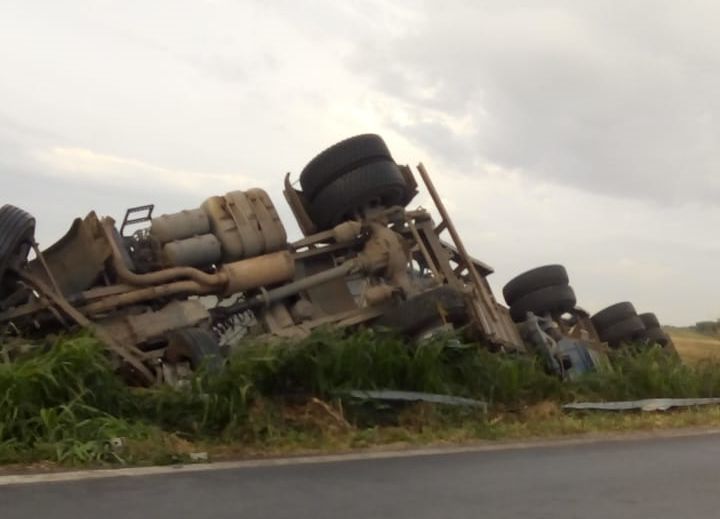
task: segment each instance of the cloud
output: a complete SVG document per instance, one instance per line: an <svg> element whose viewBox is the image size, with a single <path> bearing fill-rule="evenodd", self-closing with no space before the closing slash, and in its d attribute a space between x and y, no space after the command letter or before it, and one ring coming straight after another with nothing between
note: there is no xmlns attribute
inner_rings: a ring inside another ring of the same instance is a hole
<svg viewBox="0 0 720 519"><path fill-rule="evenodd" d="M461 132L439 119L428 121L421 118L403 125L403 132L424 148L432 149L448 163L466 171L478 163L492 163L552 182L634 199L651 199L663 203L682 203L693 199L713 203L720 194L719 174L720 164L720 105L714 101L719 84L720 44L712 27L720 18L720 7L709 3L637 2L611 5L592 2L545 2L541 5L512 2L474 2L448 1L442 9L418 8L427 15L415 30L397 38L376 41L374 45L357 49L351 64L358 73L370 73L377 89L422 113L430 110L450 118L464 118L470 131Z"/></svg>
<svg viewBox="0 0 720 519"><path fill-rule="evenodd" d="M190 193L205 192L210 185L213 190L220 192L235 190L240 185L254 185L257 180L239 175L195 172L171 169L147 163L139 160L98 153L91 150L78 148L54 147L37 153L37 158L46 174L70 180L99 184L109 189L121 186L134 185L149 191L182 191Z"/></svg>
<svg viewBox="0 0 720 519"><path fill-rule="evenodd" d="M720 224L717 126L720 44L716 29L720 14L716 3L637 0L633 2L551 1L540 3L482 0L333 2L325 0L261 2L210 1L100 2L28 0L7 5L0 20L0 100L0 177L3 199L30 210L37 217L40 242L46 245L65 232L72 219L93 209L119 219L127 206L155 203L158 214L198 206L205 197L232 189L266 188L293 238L299 235L280 189L285 171L297 173L316 153L351 134L380 132L399 162L426 164L471 252L497 269L490 281L497 290L516 273L546 263L565 263L582 305L592 311L625 298L671 322L680 323L720 316L720 278L714 275L720 246L715 237ZM416 202L429 207L429 196L422 191Z"/></svg>

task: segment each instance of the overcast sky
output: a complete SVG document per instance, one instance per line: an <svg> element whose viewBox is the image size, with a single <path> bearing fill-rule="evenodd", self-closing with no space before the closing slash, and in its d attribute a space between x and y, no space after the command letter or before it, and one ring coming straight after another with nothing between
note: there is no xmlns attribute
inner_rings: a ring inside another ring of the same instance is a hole
<svg viewBox="0 0 720 519"><path fill-rule="evenodd" d="M581 305L593 312L618 300L632 300L640 311L655 311L666 324L684 324L720 317L720 173L720 3L712 1L396 1L102 1L0 0L0 172L2 200L30 210L38 218L38 238L45 247L63 234L73 218L92 210L121 219L125 207L155 202L158 213L197 207L206 196L259 186L269 190L293 237L298 234L280 191L285 171L298 172L318 152L340 139L371 131L383 135L398 162L427 165L471 252L496 268L491 281L496 290L521 271L547 263L565 264ZM423 192L414 202L430 205Z"/></svg>

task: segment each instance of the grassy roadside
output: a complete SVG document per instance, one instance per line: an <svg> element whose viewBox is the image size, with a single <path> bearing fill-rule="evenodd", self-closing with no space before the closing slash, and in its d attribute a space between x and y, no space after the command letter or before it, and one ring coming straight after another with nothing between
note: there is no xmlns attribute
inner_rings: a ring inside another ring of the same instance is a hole
<svg viewBox="0 0 720 519"><path fill-rule="evenodd" d="M400 448L470 444L479 442L520 441L602 434L689 428L720 428L720 407L691 409L661 413L635 413L621 414L599 413L563 413L556 403L546 402L515 412L493 412L485 417L444 418L432 417L433 411L418 405L405 411L398 425L379 425L368 427L344 426L329 417L317 417L317 411L306 410L303 419L302 433L281 429L256 442L232 442L202 441L185 447L205 452L214 460L288 455L336 453L362 449ZM182 454L187 458L192 451L187 451ZM293 418L294 426L299 423Z"/></svg>
<svg viewBox="0 0 720 519"><path fill-rule="evenodd" d="M381 446L417 446L505 439L524 439L593 433L695 426L720 426L720 408L710 408L654 414L562 413L560 403L582 400L612 400L653 397L696 397L720 395L720 370L716 364L703 362L688 367L656 350L615 357L613 370L593 374L572 383L562 383L546 374L532 359L491 354L474 345L459 347L448 337L413 348L394 336L365 333L349 335L324 331L298 343L248 344L232 358L229 367L220 373L201 373L184 388L131 389L117 379L96 340L83 336L61 340L46 352L26 357L11 364L0 364L0 464L46 462L65 465L148 464L189 461L194 453L206 452L211 459L316 452L335 452ZM427 391L481 399L489 402L489 411L418 404L398 407L379 403L351 401L337 397L345 389L382 389Z"/></svg>

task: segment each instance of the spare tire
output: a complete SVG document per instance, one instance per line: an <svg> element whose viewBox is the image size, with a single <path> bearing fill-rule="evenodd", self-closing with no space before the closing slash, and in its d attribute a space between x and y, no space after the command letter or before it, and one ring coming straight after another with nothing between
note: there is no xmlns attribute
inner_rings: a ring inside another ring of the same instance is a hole
<svg viewBox="0 0 720 519"><path fill-rule="evenodd" d="M302 189L306 199L312 201L317 194L326 186L344 174L348 172L369 164L380 161L393 162L389 149L381 137L374 134L363 134L346 139L323 151L309 162L302 171L299 178Z"/></svg>
<svg viewBox="0 0 720 519"><path fill-rule="evenodd" d="M462 293L448 286L442 286L422 293L388 310L373 323L373 327L380 327L389 328L403 335L414 335L439 322L447 322L457 325L463 325L469 321L469 313L466 299Z"/></svg>
<svg viewBox="0 0 720 519"><path fill-rule="evenodd" d="M361 208L375 204L385 207L408 204L409 199L409 190L404 178L396 164L389 162L377 162L359 168L344 174L322 189L310 204L310 215L319 230L329 229L351 218Z"/></svg>
<svg viewBox="0 0 720 519"><path fill-rule="evenodd" d="M568 274L564 266L560 265L546 265L525 272L510 280L503 288L503 295L507 305L512 306L516 300L527 294L546 287L558 285L567 285L569 282Z"/></svg>
<svg viewBox="0 0 720 519"><path fill-rule="evenodd" d="M593 315L591 318L593 325L598 333L616 323L637 315L635 308L630 302L621 302L607 307Z"/></svg>
<svg viewBox="0 0 720 519"><path fill-rule="evenodd" d="M643 323L648 330L661 327L659 321L654 313L643 313L638 315L643 322Z"/></svg>
<svg viewBox="0 0 720 519"><path fill-rule="evenodd" d="M623 342L630 342L634 340L640 340L645 329L643 322L636 314L623 320L615 323L605 328L602 332L598 332L601 340L607 342L610 346L615 347L619 346Z"/></svg>
<svg viewBox="0 0 720 519"><path fill-rule="evenodd" d="M0 208L0 283L8 268L19 268L26 259L34 241L35 219L30 214L12 205L5 205Z"/></svg>
<svg viewBox="0 0 720 519"><path fill-rule="evenodd" d="M515 322L520 322L524 321L528 312L531 312L537 315L542 315L546 313L557 314L561 314L572 310L576 304L576 297L572 288L568 285L560 285L542 288L526 295L516 300L510 308L510 315Z"/></svg>

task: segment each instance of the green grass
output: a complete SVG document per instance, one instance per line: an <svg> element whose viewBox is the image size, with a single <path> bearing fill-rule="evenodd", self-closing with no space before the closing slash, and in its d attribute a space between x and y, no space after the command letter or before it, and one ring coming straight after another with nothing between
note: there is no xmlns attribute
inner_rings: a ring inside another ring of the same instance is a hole
<svg viewBox="0 0 720 519"><path fill-rule="evenodd" d="M563 414L559 403L581 400L614 400L653 397L699 397L720 395L720 368L711 361L688 366L656 349L615 355L610 368L566 384L544 372L540 363L528 357L492 354L476 344L460 346L454 337L440 337L416 347L394 336L367 331L350 334L326 330L296 342L250 343L240 346L222 373L199 372L185 388L129 388L116 376L98 341L88 336L64 337L47 349L0 365L0 463L26 463L42 460L65 464L162 463L187 460L190 452L204 450L216 456L344 449L391 443L414 444L581 433L596 430L618 430L676 425L716 424L720 416L717 410L668 413L658 422L655 415ZM338 397L347 389L399 389L442 393L485 400L490 404L490 412L415 405L400 408L377 404L357 404Z"/></svg>

